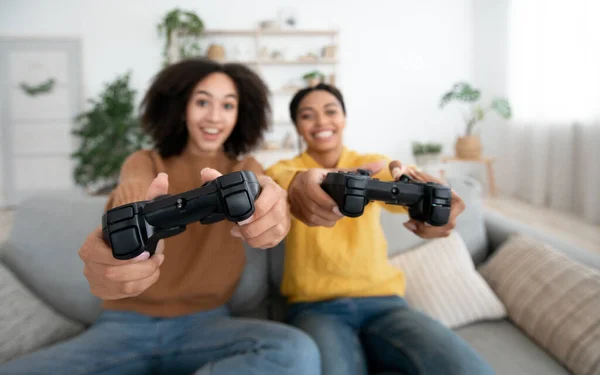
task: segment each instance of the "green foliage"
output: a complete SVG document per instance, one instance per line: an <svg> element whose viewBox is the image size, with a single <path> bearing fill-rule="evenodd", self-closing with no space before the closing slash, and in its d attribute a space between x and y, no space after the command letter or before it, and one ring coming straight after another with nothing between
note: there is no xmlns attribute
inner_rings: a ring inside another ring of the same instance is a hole
<svg viewBox="0 0 600 375"><path fill-rule="evenodd" d="M80 139L79 148L70 156L76 160L74 172L74 178L77 184L86 187L99 185L103 188L111 188L116 185L120 169L125 159L132 153L148 145L148 139L142 132L138 118L134 113L136 92L129 87L130 81L130 72L117 77L113 82L108 83L98 99L89 99L91 109L80 114L76 117L77 128L71 132Z"/></svg>
<svg viewBox="0 0 600 375"><path fill-rule="evenodd" d="M198 42L198 38L204 30L204 24L197 14L191 11L186 11L176 8L166 14L157 28L159 35L165 37L165 43L163 52L164 62L165 66L169 64L169 51L171 47L173 35L175 32L179 34L179 53L182 58L186 58L200 55L201 50Z"/></svg>
<svg viewBox="0 0 600 375"><path fill-rule="evenodd" d="M51 92L54 87L55 82L55 78L49 78L48 80L40 84L35 86L31 86L25 83L21 83L20 86L24 92L31 96L37 96L37 95Z"/></svg>
<svg viewBox="0 0 600 375"><path fill-rule="evenodd" d="M438 143L431 142L427 143L413 142L412 145L412 149L413 155L418 156L416 155L433 154L437 154L441 153L443 147L442 144Z"/></svg>
<svg viewBox="0 0 600 375"><path fill-rule="evenodd" d="M317 70L314 70L303 75L303 79L306 80L308 80L316 78L320 78L321 82L322 81L325 79L325 75L321 72Z"/></svg>
<svg viewBox="0 0 600 375"><path fill-rule="evenodd" d="M470 106L470 112L465 115L466 131L466 135L471 135L476 124L484 120L487 113L493 110L504 119L509 119L512 115L511 107L507 99L501 98L494 98L489 106L485 107L477 103L481 96L481 91L472 87L471 85L465 82L460 82L453 85L450 91L442 95L440 102L440 108L444 108L448 104L454 101L465 103Z"/></svg>

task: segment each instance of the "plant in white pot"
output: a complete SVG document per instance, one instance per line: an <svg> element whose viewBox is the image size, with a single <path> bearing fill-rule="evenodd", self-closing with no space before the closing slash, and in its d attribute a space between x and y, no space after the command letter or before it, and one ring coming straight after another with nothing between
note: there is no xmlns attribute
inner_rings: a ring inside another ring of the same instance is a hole
<svg viewBox="0 0 600 375"><path fill-rule="evenodd" d="M474 129L477 124L483 121L489 112L494 111L504 119L508 119L512 116L510 104L506 98L493 98L487 106L480 104L481 91L472 87L471 85L465 82L461 82L454 84L451 90L443 95L440 102L440 108L444 108L448 104L454 101L461 102L467 105L468 111L464 113L464 120L466 124L466 132L456 140L456 157L464 159L477 159L481 157L481 144L480 137L474 134Z"/></svg>
<svg viewBox="0 0 600 375"><path fill-rule="evenodd" d="M443 146L439 143L430 142L428 143L412 142L412 149L413 155L415 159L416 164L420 166L424 166L430 164L434 164L439 162L441 158L441 154Z"/></svg>

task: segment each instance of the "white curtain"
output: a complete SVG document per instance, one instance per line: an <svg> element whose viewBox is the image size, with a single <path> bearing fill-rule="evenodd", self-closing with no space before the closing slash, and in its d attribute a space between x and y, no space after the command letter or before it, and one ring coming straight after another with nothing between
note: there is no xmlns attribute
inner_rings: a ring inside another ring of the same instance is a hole
<svg viewBox="0 0 600 375"><path fill-rule="evenodd" d="M508 97L513 108L514 116L506 125L502 138L504 146L498 162L498 178L501 191L534 204L574 213L595 224L600 223L600 0L513 0L510 5L508 51Z"/></svg>

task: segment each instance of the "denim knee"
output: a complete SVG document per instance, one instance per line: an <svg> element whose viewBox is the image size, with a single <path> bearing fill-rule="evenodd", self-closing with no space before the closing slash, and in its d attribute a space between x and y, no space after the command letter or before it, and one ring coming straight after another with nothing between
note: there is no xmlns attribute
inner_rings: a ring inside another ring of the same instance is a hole
<svg viewBox="0 0 600 375"><path fill-rule="evenodd" d="M286 373L292 374L309 375L319 374L321 366L320 353L315 341L307 334L300 330L293 327L287 327L286 334L280 342L279 355L280 362L285 369Z"/></svg>

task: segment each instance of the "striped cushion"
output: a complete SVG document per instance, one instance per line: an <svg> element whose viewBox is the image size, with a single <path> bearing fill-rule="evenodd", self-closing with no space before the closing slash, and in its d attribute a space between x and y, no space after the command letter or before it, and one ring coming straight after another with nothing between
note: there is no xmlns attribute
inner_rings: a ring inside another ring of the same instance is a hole
<svg viewBox="0 0 600 375"><path fill-rule="evenodd" d="M506 317L505 308L475 268L469 252L460 234L455 231L448 237L431 240L408 252L400 254L390 258L390 263L405 273L407 282L405 298L412 307L437 320L449 328L457 328L477 321L499 319Z"/></svg>
<svg viewBox="0 0 600 375"><path fill-rule="evenodd" d="M507 308L509 318L535 341L558 359L572 372L579 375L600 375L600 273L596 270L574 261L547 245L519 234L513 236L502 245L488 263L481 267L480 271Z"/></svg>

